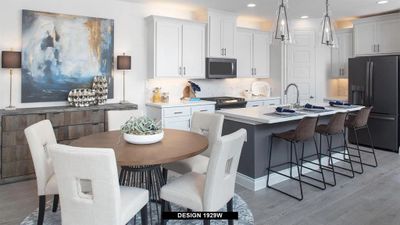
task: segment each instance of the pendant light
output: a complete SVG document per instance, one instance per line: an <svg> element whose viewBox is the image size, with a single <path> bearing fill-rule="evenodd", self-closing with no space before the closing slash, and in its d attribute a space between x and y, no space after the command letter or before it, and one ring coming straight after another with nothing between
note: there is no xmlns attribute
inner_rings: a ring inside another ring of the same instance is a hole
<svg viewBox="0 0 400 225"><path fill-rule="evenodd" d="M326 0L326 12L323 18L322 27L322 34L321 43L330 47L334 47L336 44L336 38L334 30L334 27L331 21L331 18L329 14L329 0Z"/></svg>
<svg viewBox="0 0 400 225"><path fill-rule="evenodd" d="M276 23L275 35L275 39L278 39L282 41L282 42L289 41L291 40L289 31L289 27L287 15L287 6L284 1L285 0L281 0L281 4L279 6L277 18Z"/></svg>

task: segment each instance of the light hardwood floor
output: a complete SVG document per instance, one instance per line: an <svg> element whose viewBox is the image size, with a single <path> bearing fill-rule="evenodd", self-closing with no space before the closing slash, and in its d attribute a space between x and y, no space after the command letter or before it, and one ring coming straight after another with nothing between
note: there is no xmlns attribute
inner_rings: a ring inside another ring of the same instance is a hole
<svg viewBox="0 0 400 225"><path fill-rule="evenodd" d="M353 179L337 176L338 185L334 187L328 187L325 192L308 186L304 186L304 200L300 202L269 189L253 192L237 186L236 192L245 199L252 211L255 218L256 224L265 225L400 225L400 156L396 154L382 151L377 151L379 167L375 168L365 167L365 173L357 176ZM14 225L20 223L26 215L33 211L37 206L37 201L35 180L6 185L0 185L0 225ZM289 190L297 187L295 182L283 182L280 186Z"/></svg>

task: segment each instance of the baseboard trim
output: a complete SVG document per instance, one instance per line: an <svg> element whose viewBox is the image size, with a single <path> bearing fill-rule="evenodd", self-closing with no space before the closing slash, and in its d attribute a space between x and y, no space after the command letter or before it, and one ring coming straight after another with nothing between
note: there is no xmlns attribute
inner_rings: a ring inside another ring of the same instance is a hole
<svg viewBox="0 0 400 225"><path fill-rule="evenodd" d="M238 172L237 174L236 183L242 186L247 189L254 191L259 191L257 190L265 189L266 187L267 176L263 176L255 179L248 176L240 173ZM270 185L274 185L287 180L290 179L283 176L273 173L270 175L270 179L269 181ZM311 163L304 163L304 166L306 166L313 169L318 169L318 166ZM320 162L324 165L328 165L328 157L322 157ZM289 175L290 171L290 168L289 168L282 170L278 172ZM336 158L343 158L343 154L337 153L331 155ZM298 176L296 167L292 167L293 176ZM305 168L303 168L303 173L308 173L312 171ZM333 159L333 163L339 162L338 161L338 160ZM318 163L318 159L311 162Z"/></svg>

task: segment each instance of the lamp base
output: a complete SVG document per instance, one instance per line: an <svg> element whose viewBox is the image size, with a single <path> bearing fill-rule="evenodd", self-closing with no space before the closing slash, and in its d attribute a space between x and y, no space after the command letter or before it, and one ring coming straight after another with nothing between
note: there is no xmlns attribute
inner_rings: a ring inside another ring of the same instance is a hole
<svg viewBox="0 0 400 225"><path fill-rule="evenodd" d="M127 104L131 102L124 100L122 100L118 103L123 104Z"/></svg>
<svg viewBox="0 0 400 225"><path fill-rule="evenodd" d="M16 107L12 106L7 106L9 107L3 108L8 111L16 110Z"/></svg>

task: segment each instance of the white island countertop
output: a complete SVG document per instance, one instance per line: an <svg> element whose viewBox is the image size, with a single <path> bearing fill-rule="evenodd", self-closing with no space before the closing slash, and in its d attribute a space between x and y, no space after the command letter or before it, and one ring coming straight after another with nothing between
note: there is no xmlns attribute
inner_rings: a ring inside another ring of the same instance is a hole
<svg viewBox="0 0 400 225"><path fill-rule="evenodd" d="M220 110L216 112L224 115L226 119L253 125L262 124L273 124L286 122L291 121L300 120L307 116L323 116L332 115L338 112L348 112L357 111L363 108L363 106L355 106L351 108L343 108L326 106L325 108L330 111L318 112L313 112L309 111L297 110L300 115L290 116L282 116L274 113L276 108L271 106L263 106L261 107L248 108L226 109Z"/></svg>

